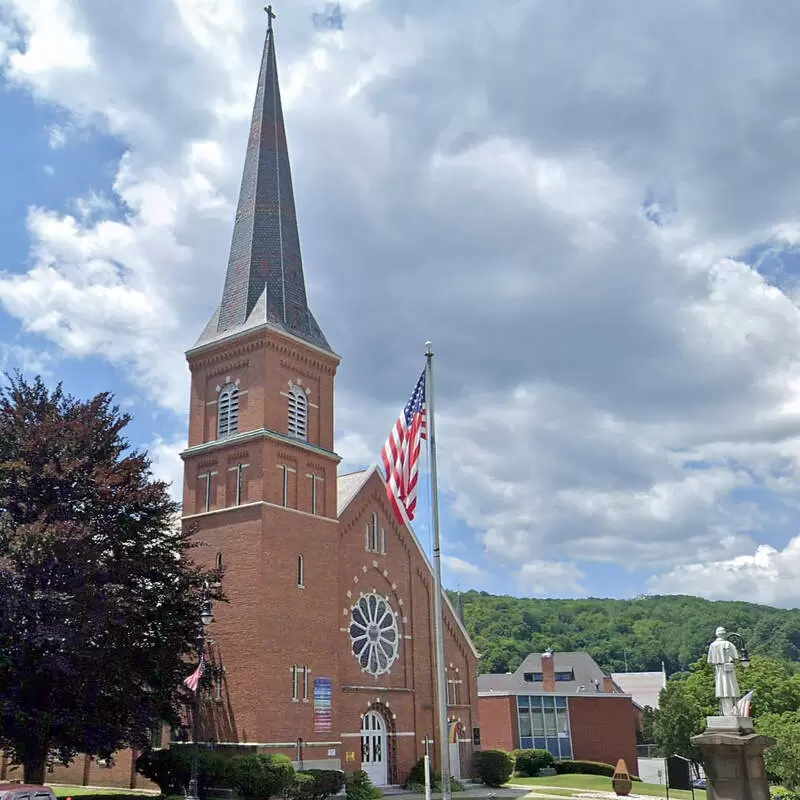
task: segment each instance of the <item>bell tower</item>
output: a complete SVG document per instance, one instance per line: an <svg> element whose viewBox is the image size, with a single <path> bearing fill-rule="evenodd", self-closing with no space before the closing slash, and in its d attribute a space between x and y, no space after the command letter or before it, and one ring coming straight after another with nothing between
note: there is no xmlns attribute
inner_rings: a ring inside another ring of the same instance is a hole
<svg viewBox="0 0 800 800"><path fill-rule="evenodd" d="M184 451L184 521L197 527L197 560L224 566L223 590L229 601L215 608L214 638L219 679L219 702L204 724L216 727L208 733L218 741L267 741L264 737L288 737L311 724L313 681L328 637L338 624L334 564L338 545L337 477L338 457L334 451L334 380L339 361L310 310L306 291L281 98L270 8L229 258L219 305L187 357L191 373L191 398L188 448Z"/></svg>

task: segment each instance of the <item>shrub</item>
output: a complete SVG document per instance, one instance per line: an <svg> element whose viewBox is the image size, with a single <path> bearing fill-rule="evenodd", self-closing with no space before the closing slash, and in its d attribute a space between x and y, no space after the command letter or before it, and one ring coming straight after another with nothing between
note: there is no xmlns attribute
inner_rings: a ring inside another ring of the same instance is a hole
<svg viewBox="0 0 800 800"><path fill-rule="evenodd" d="M346 777L345 787L348 800L375 800L376 797L380 797L380 793L372 784L367 774L362 770L357 770Z"/></svg>
<svg viewBox="0 0 800 800"><path fill-rule="evenodd" d="M182 746L168 749L148 751L141 754L136 761L136 770L145 777L157 784L164 795L182 795L190 782L192 753L190 749ZM204 792L208 788L231 788L229 773L229 759L221 753L212 750L200 749L198 753L198 787L200 792Z"/></svg>
<svg viewBox="0 0 800 800"><path fill-rule="evenodd" d="M554 766L555 761L553 756L548 750L540 749L522 749L513 751L513 755L515 762L515 770L518 775L522 777L535 777L541 769Z"/></svg>
<svg viewBox="0 0 800 800"><path fill-rule="evenodd" d="M295 774L295 783L289 788L287 795L294 800L324 800L339 793L345 785L345 777L343 772L336 770L309 769Z"/></svg>
<svg viewBox="0 0 800 800"><path fill-rule="evenodd" d="M474 768L477 778L487 786L498 787L506 783L509 779L513 771L513 760L509 754L500 750L483 750L474 752L473 759Z"/></svg>
<svg viewBox="0 0 800 800"><path fill-rule="evenodd" d="M303 772L296 772L293 783L284 792L284 798L287 800L312 800L315 789L315 780L313 776Z"/></svg>
<svg viewBox="0 0 800 800"><path fill-rule="evenodd" d="M231 788L235 789L242 798L261 800L286 793L295 783L295 774L290 758L277 754L253 754L233 757L230 761Z"/></svg>
<svg viewBox="0 0 800 800"><path fill-rule="evenodd" d="M558 774L584 774L599 775L607 777L613 777L615 769L614 766L600 762L577 760L562 760L555 762L555 769Z"/></svg>

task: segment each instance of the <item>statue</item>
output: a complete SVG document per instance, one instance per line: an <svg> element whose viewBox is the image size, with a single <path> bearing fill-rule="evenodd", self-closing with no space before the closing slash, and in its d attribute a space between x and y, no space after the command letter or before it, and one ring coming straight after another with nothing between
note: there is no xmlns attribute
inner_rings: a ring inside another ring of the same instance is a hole
<svg viewBox="0 0 800 800"><path fill-rule="evenodd" d="M709 645L707 661L713 665L715 670L715 696L719 699L721 716L737 716L736 705L740 697L740 693L735 670L735 663L739 658L739 654L735 646L726 638L727 633L724 627L718 627L715 632L717 638Z"/></svg>

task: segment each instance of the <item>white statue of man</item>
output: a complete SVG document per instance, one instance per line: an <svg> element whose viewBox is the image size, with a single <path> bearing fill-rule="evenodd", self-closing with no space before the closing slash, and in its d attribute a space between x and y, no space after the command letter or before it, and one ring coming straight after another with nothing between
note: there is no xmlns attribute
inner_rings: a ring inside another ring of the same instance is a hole
<svg viewBox="0 0 800 800"><path fill-rule="evenodd" d="M735 662L740 658L735 646L726 639L727 633L724 627L718 627L715 632L717 638L710 645L708 651L708 663L713 665L715 670L715 696L720 700L720 711L722 716L735 716L735 707L740 695L735 669Z"/></svg>

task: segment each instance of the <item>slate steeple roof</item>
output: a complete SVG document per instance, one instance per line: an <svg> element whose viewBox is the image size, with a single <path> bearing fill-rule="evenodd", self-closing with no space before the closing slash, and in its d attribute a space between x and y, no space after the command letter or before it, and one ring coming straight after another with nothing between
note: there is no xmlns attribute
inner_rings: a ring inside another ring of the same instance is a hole
<svg viewBox="0 0 800 800"><path fill-rule="evenodd" d="M263 52L226 276L220 305L195 346L201 346L229 334L268 324L326 350L331 348L308 306L303 270L290 166L278 78L271 7L268 12L269 23Z"/></svg>

